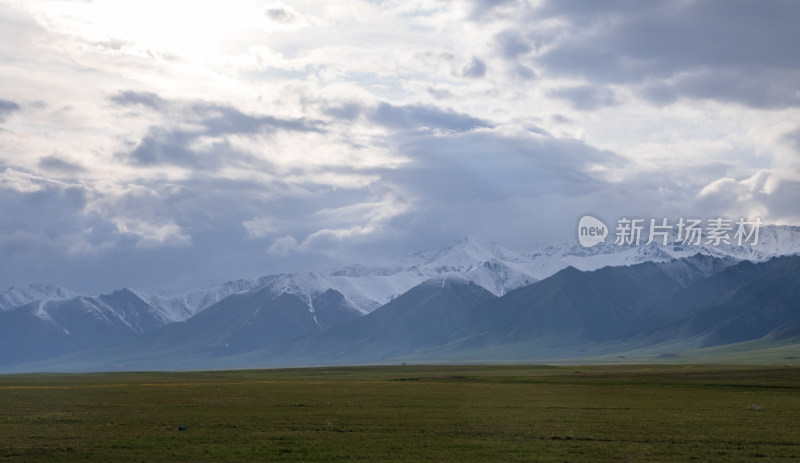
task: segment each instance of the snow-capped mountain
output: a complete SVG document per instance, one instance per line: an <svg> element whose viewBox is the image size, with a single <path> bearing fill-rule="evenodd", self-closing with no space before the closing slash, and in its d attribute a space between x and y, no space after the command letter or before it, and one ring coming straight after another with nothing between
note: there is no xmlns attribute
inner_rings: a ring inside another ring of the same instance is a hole
<svg viewBox="0 0 800 463"><path fill-rule="evenodd" d="M171 321L182 321L228 296L260 287L269 287L275 294L288 293L307 301L329 289L337 291L363 313L368 313L426 280L437 278L464 278L477 284L498 297L512 290L548 277L569 266L582 270L594 270L608 266L632 265L644 262L663 262L699 254L722 258L730 264L743 260L762 261L774 256L800 253L800 227L769 226L761 228L758 246L737 246L733 245L703 246L660 245L620 246L609 239L607 243L587 249L575 242L554 246L547 246L531 252L515 252L494 243L484 243L467 237L435 251L421 251L401 256L391 262L381 265L366 266L357 264L340 268L327 272L302 272L267 276L256 280L237 280L206 290L168 296L138 293L142 298L157 308Z"/></svg>
<svg viewBox="0 0 800 463"><path fill-rule="evenodd" d="M535 263L533 274L537 279L543 279L568 266L572 266L580 270L594 270L608 266L634 265L645 262L664 262L700 254L736 261L745 260L761 262L777 256L800 254L800 227L786 226L765 226L760 229L758 243L754 245L746 244L728 244L712 245L706 244L695 246L676 243L665 245L653 243L646 245L616 245L611 237L605 243L589 248L584 248L576 242L553 246L547 246L533 252L525 253L523 259Z"/></svg>
<svg viewBox="0 0 800 463"><path fill-rule="evenodd" d="M632 265L645 262L663 262L699 254L722 258L731 264L740 260L763 261L775 256L800 254L800 227L784 226L766 226L761 228L757 245L719 245L685 246L680 244L625 246L614 244L612 237L605 243L586 249L575 241L555 246L546 246L530 252L515 252L493 243L483 243L474 239L465 238L438 250L417 252L405 255L383 265L352 265L326 272L294 273L231 281L212 288L174 295L152 294L135 291L138 297L153 307L159 318L169 323L183 321L229 296L265 286L276 294L289 293L308 301L332 288L342 294L350 304L363 313L367 313L399 296L424 281L436 278L463 278L473 282L497 296L501 296L512 290L548 277L569 266L582 270L594 270L608 266ZM0 295L0 310L8 310L31 302L61 300L77 297L77 293L52 285L31 285L24 287L13 287Z"/></svg>
<svg viewBox="0 0 800 463"><path fill-rule="evenodd" d="M11 363L26 360L32 360L86 349L138 336L164 326L170 322L158 310L126 288L109 294L97 296L78 296L62 299L41 299L0 312L0 363Z"/></svg>
<svg viewBox="0 0 800 463"><path fill-rule="evenodd" d="M139 297L157 309L161 316L170 322L184 321L192 316L231 295L247 291L261 285L258 280L240 279L241 280L230 281L218 286L203 290L194 291L172 295L150 294L139 291L135 291Z"/></svg>
<svg viewBox="0 0 800 463"><path fill-rule="evenodd" d="M12 286L0 295L0 310L9 310L36 301L47 301L69 299L78 295L72 291L52 284L31 284L26 286Z"/></svg>
<svg viewBox="0 0 800 463"><path fill-rule="evenodd" d="M259 282L279 294L284 292L301 296L306 300L329 289L336 290L363 313L367 313L401 295L424 281L436 278L464 278L475 283L496 295L502 295L511 290L536 281L531 272L532 266L518 254L494 244L483 244L467 238L436 251L415 253L404 256L389 264L382 266L370 266L354 265L327 272L285 274L262 278Z"/></svg>
<svg viewBox="0 0 800 463"><path fill-rule="evenodd" d="M204 290L194 291L172 295L154 294L128 289L123 290L131 292L150 306L155 316L167 323L182 321L186 320L200 311L231 295L246 291L262 284L257 280L247 280L243 279L229 282ZM96 296L88 294L81 294L66 288L50 284L31 284L24 286L13 286L4 292L0 294L0 311L8 311L35 302L41 307L57 307L56 303L80 297L84 300L99 300L104 296ZM47 319L47 312L43 309L36 312L37 316Z"/></svg>
<svg viewBox="0 0 800 463"><path fill-rule="evenodd" d="M720 288L735 288L760 275L755 270L773 271L774 256L800 254L800 227L764 227L757 246L683 246L679 244L662 245L618 246L611 241L587 249L574 242L523 253L465 238L438 250L408 254L383 265L352 265L327 272L279 274L251 280L236 280L210 289L175 295L156 295L125 289L101 296L76 295L70 291L47 284L11 289L2 294L4 310L0 311L0 365L39 360L84 351L100 356L111 344L125 341L108 357L113 361L130 347L134 356L153 348L155 358L163 355L158 349L181 354L177 361L265 349L281 349L286 341L316 334L330 327L362 319L384 321L383 316L371 316L387 308L408 326L424 326L427 320L438 320L453 329L453 317L469 305L453 288L472 288L464 294L484 294L487 298L513 302L523 308L540 303L548 305L547 314L560 313L567 301L574 310L572 317L552 319L563 325L568 319L580 325L587 305L592 306L594 297L606 297L609 314L623 307L612 300L624 292L648 291L643 284L664 281L672 285L670 291L687 289L683 299L672 301L665 313L685 314L698 298ZM788 304L794 308L795 279L784 283ZM585 282L584 289L569 289L570 281ZM777 273L769 277L782 281L792 277ZM589 276L582 272L613 266ZM440 305L445 301L461 300L464 304ZM708 288L694 283L709 278ZM490 307L484 315L490 319L495 316ZM687 309L676 313L673 305ZM520 294L532 294L519 301Z"/></svg>
<svg viewBox="0 0 800 463"><path fill-rule="evenodd" d="M501 296L512 290L546 278L569 266L582 270L594 270L609 266L627 266L647 262L665 262L699 254L722 258L729 266L741 260L763 261L775 256L800 254L800 227L780 226L761 227L758 245L718 245L688 246L677 244L664 245L656 244L633 246L616 245L611 238L606 243L590 248L583 248L577 241L556 246L546 246L532 252L515 252L494 243L483 243L474 239L465 238L436 251L417 252L402 256L390 263L378 266L351 265L328 272L283 274L260 279L259 284L268 286L278 293L285 292L301 296L307 300L313 295L333 289L343 294L348 301L364 313L368 313L426 280L437 278L464 278L477 284L497 296Z"/></svg>

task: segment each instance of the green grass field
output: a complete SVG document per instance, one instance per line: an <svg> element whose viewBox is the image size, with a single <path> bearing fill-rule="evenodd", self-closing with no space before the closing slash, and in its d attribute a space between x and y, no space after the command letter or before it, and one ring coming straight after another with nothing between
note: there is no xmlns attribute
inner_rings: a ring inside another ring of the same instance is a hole
<svg viewBox="0 0 800 463"><path fill-rule="evenodd" d="M413 366L170 373L130 373L0 376L0 461L367 461L688 461L798 461L800 455L800 368L663 365L621 366Z"/></svg>

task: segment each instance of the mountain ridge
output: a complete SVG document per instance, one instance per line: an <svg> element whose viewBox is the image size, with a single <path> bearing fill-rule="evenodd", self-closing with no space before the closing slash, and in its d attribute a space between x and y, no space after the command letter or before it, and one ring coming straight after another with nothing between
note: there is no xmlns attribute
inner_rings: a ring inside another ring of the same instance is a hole
<svg viewBox="0 0 800 463"><path fill-rule="evenodd" d="M685 318L717 302L712 320L722 319L719 307L736 307L720 298L732 291L757 292L758 288L742 289L764 275L781 282L781 274L770 274L771 260L747 261L721 251L716 256L685 247L656 245L627 248L611 245L588 249L574 244L543 248L533 254L515 253L499 246L463 239L436 251L411 253L385 266L350 265L326 273L302 272L231 281L207 290L173 295L153 295L125 288L104 295L86 296L52 285L15 286L0 295L5 304L24 303L0 311L0 329L6 339L0 346L0 364L32 362L61 355L80 359L80 353L122 341L141 361L160 349L168 356L182 354L214 362L247 354L250 362L268 362L271 354L288 358L306 349L305 359L322 358L311 348L289 348L289 343L305 338L328 339L330 329L347 335L346 329L331 327L344 322L378 353L380 342L394 342L398 348L384 349L391 359L415 352L458 354L481 348L509 353L513 344L546 349L559 345L574 347L573 353L592 345L611 345L620 339L637 346L674 342L674 336L662 329L674 324L685 339L692 338L695 347L713 346L711 331L690 326ZM794 252L800 240L800 227L786 227L765 233L768 251L758 253L761 257L783 250ZM394 325L418 344L399 348L400 341L388 331L377 338L357 326L394 317ZM443 290L454 286L480 288L480 304L474 306ZM788 336L794 322L791 301L775 301L787 314L771 330ZM446 327L433 338L418 339L427 316ZM339 359L384 361L361 352L351 351ZM416 313L419 321L401 322L404 313ZM724 342L741 340L716 332ZM533 276L555 270L542 280ZM781 290L791 293L791 280ZM424 310L435 300L441 305ZM412 295L430 294L412 301ZM585 310L597 305L595 312Z"/></svg>
<svg viewBox="0 0 800 463"><path fill-rule="evenodd" d="M133 290L144 300L156 307L173 322L185 320L226 297L265 285L292 287L297 294L322 293L330 288L341 293L364 314L386 303L425 280L442 276L463 276L499 296L517 288L548 277L569 265L581 270L593 270L608 266L633 265L647 261L660 262L701 254L728 260L732 263L739 260L764 261L774 256L800 254L800 227L770 225L761 227L759 246L693 246L652 244L639 246L619 246L609 242L586 249L575 242L544 246L529 252L511 251L496 243L485 243L466 237L434 251L419 251L400 256L383 265L348 265L324 272L296 272L229 281L211 288L175 294L162 294ZM0 311L34 301L73 297L80 294L51 284L32 284L24 287L11 287L0 295Z"/></svg>

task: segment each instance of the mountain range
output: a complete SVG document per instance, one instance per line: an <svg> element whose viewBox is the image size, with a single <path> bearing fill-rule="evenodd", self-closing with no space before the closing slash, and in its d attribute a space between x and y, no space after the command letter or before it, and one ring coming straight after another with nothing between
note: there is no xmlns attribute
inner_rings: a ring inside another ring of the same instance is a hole
<svg viewBox="0 0 800 463"><path fill-rule="evenodd" d="M437 251L412 253L381 266L353 265L328 272L283 274L229 282L207 290L175 295L151 294L126 288L100 296L83 295L49 284L13 287L0 295L0 371L69 371L139 369L187 369L425 361L559 361L571 358L618 358L639 355L667 358L689 351L758 340L792 347L800 334L800 256L800 227L768 227L762 228L759 246L601 245L587 249L574 244L551 246L522 254L466 238Z"/></svg>

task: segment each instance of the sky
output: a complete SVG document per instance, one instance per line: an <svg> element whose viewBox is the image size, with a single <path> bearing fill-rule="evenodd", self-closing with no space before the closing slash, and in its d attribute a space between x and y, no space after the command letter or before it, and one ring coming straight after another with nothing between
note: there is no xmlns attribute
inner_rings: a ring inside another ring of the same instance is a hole
<svg viewBox="0 0 800 463"><path fill-rule="evenodd" d="M56 283L79 291L101 292L123 287L177 291L203 288L232 279L380 261L411 251L436 249L465 235L520 250L575 240L575 225L585 213L611 221L621 217L757 217L767 224L800 224L800 2L773 0L564 1L364 1L0 0L0 287L38 282Z"/></svg>

